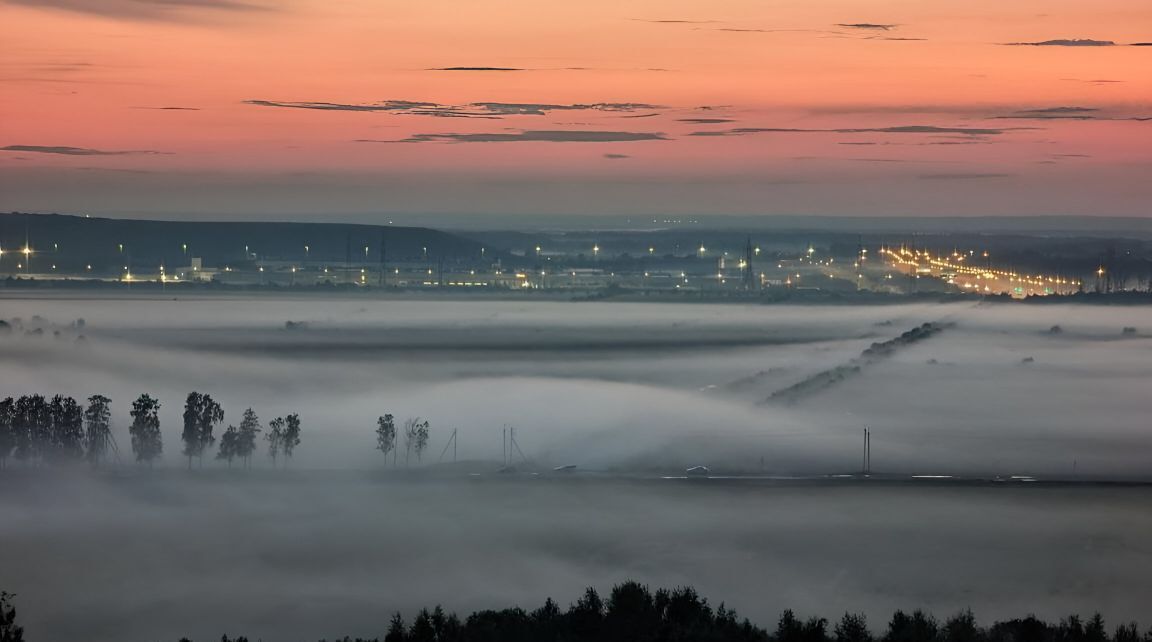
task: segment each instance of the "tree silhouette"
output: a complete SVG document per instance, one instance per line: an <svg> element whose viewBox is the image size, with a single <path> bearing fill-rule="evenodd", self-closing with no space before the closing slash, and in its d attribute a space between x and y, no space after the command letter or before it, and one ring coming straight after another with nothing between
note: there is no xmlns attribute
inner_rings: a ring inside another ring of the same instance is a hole
<svg viewBox="0 0 1152 642"><path fill-rule="evenodd" d="M137 462L146 462L151 466L154 460L162 454L162 437L159 426L158 411L161 405L159 401L147 394L143 394L133 403L130 415L134 418L129 430L131 437L131 443Z"/></svg>
<svg viewBox="0 0 1152 642"><path fill-rule="evenodd" d="M432 622L432 614L425 608L418 613L408 633L407 638L408 642L437 642L436 632Z"/></svg>
<svg viewBox="0 0 1152 642"><path fill-rule="evenodd" d="M898 610L894 614L889 624L888 630L883 639L884 642L920 642L924 640L935 640L939 627L934 617L918 609L910 615Z"/></svg>
<svg viewBox="0 0 1152 642"><path fill-rule="evenodd" d="M286 416L285 421L285 426L281 446L285 459L285 466L287 466L287 462L292 456L296 447L300 444L301 424L298 414L294 413Z"/></svg>
<svg viewBox="0 0 1152 642"><path fill-rule="evenodd" d="M216 458L226 460L230 469L235 456L238 456L239 430L234 426L230 424L221 437L219 449Z"/></svg>
<svg viewBox="0 0 1152 642"><path fill-rule="evenodd" d="M377 441L376 449L380 450L384 455L386 463L389 452L394 452L396 445L396 430L393 414L387 414L378 418L376 431ZM394 466L395 464L395 453L394 455Z"/></svg>
<svg viewBox="0 0 1152 642"><path fill-rule="evenodd" d="M93 464L98 466L113 445L110 422L110 399L101 395L94 395L88 398L88 407L84 410L86 459Z"/></svg>
<svg viewBox="0 0 1152 642"><path fill-rule="evenodd" d="M15 443L14 454L17 459L24 461L34 461L43 455L43 448L48 441L50 430L50 415L48 405L43 395L26 395L21 397L16 401L13 414L13 425L15 433Z"/></svg>
<svg viewBox="0 0 1152 642"><path fill-rule="evenodd" d="M873 638L866 625L866 618L864 614L859 614L845 613L840 622L835 625L834 632L836 642L872 642Z"/></svg>
<svg viewBox="0 0 1152 642"><path fill-rule="evenodd" d="M213 434L214 426L223 420L224 412L221 406L207 394L203 394L193 391L187 396L183 418L183 426L182 439L184 446L182 453L188 458L188 466L191 470L193 456L202 463L203 452L215 442L215 438Z"/></svg>
<svg viewBox="0 0 1152 642"><path fill-rule="evenodd" d="M941 642L980 642L983 638L982 632L977 625L973 613L969 610L965 610L949 618L941 630Z"/></svg>
<svg viewBox="0 0 1152 642"><path fill-rule="evenodd" d="M824 618L812 617L805 622L796 617L791 610L785 610L780 618L774 638L775 642L824 642L828 640L826 630L827 622Z"/></svg>
<svg viewBox="0 0 1152 642"><path fill-rule="evenodd" d="M50 437L46 449L46 453L49 459L55 461L78 461L84 457L84 440L83 409L74 398L55 395L52 399L49 406L50 426Z"/></svg>
<svg viewBox="0 0 1152 642"><path fill-rule="evenodd" d="M418 462L422 460L422 454L427 447L429 439L429 423L426 419L423 423L417 426L416 439L414 449L418 459Z"/></svg>
<svg viewBox="0 0 1152 642"><path fill-rule="evenodd" d="M636 582L630 581L618 585L613 588L607 601L604 620L604 625L610 634L605 636L605 640L617 640L621 642L644 639L659 628L661 618L657 611L651 594L646 587Z"/></svg>
<svg viewBox="0 0 1152 642"><path fill-rule="evenodd" d="M0 642L23 642L23 628L16 624L16 612L11 602L14 594L6 592L0 591Z"/></svg>
<svg viewBox="0 0 1152 642"><path fill-rule="evenodd" d="M269 430L265 437L268 442L268 452L275 468L278 457L283 452L284 438L284 430L285 420L281 417L276 417L268 423Z"/></svg>
<svg viewBox="0 0 1152 642"><path fill-rule="evenodd" d="M256 449L256 445L257 433L261 432L261 425L257 416L252 408L247 408L243 414L238 431L237 446L236 455L242 459L246 468L250 466L251 458Z"/></svg>
<svg viewBox="0 0 1152 642"><path fill-rule="evenodd" d="M17 442L17 435L14 423L15 402L12 397L8 397L0 401L0 471L6 467L8 457L10 456Z"/></svg>
<svg viewBox="0 0 1152 642"><path fill-rule="evenodd" d="M1139 628L1136 622L1129 623L1118 626L1113 636L1113 642L1142 642L1142 637L1140 633ZM1149 637L1152 637L1151 631Z"/></svg>
<svg viewBox="0 0 1152 642"><path fill-rule="evenodd" d="M405 419L404 428L404 440L406 451L406 468L409 464L410 456L414 449L419 460L425 447L426 449L429 433L429 421L423 421L418 417Z"/></svg>
<svg viewBox="0 0 1152 642"><path fill-rule="evenodd" d="M405 625L401 614L397 612L393 616L390 621L389 627L383 642L406 642L407 637Z"/></svg>
<svg viewBox="0 0 1152 642"><path fill-rule="evenodd" d="M1089 620L1085 626L1084 633L1084 642L1108 642L1108 636L1103 618L1100 613L1096 613Z"/></svg>
<svg viewBox="0 0 1152 642"><path fill-rule="evenodd" d="M568 613L569 627L576 639L585 640L594 640L599 639L603 625L604 609L603 602L594 588L588 587L585 592L570 609Z"/></svg>

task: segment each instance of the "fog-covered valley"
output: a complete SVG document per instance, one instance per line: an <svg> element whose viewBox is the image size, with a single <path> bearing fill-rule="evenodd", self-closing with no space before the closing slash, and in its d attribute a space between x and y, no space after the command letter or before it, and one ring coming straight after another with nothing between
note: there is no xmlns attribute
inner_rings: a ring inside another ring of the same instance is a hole
<svg viewBox="0 0 1152 642"><path fill-rule="evenodd" d="M300 412L306 437L296 463L305 468L365 468L379 464L372 452L374 421L381 414L429 419L432 450L458 428L461 459L500 460L503 425L516 426L524 453L542 465L575 464L584 469L678 470L688 463L733 470L760 469L778 473L833 473L858 469L858 435L866 425L874 431L873 468L890 472L970 474L1071 474L1116 478L1145 477L1152 436L1146 425L1147 378L1152 372L1152 313L1142 308L997 305L820 306L813 307L312 298L143 298L5 299L2 317L24 324L2 337L4 394L103 394L113 399L113 424L123 441L130 401L143 392L159 398L168 465L181 464L177 451L184 395L195 389L215 396L226 410L225 425L250 406L262 417ZM941 334L901 348L826 390L791 403L765 403L772 393L858 357L868 347L929 321L949 324Z"/></svg>
<svg viewBox="0 0 1152 642"><path fill-rule="evenodd" d="M826 616L862 609L880 621L895 608L927 607L943 615L968 606L983 618L1100 610L1114 621L1144 616L1152 558L1151 489L1138 484L1087 484L1070 482L1147 480L1152 466L1146 395L1152 367L1152 313L1147 308L978 304L807 307L331 297L8 296L0 299L0 315L11 327L0 338L0 397L30 394L108 395L121 461L103 467L9 464L0 481L0 588L18 593L22 619L35 640L216 640L224 631L272 640L312 640L327 635L382 635L390 612L441 603L453 610L535 604L548 594L567 604L588 584L603 588L626 577L661 585L690 584L765 625L786 608ZM224 407L226 426L250 406L263 420L299 412L303 438L289 467L275 470L260 450L250 469L229 468L209 455L189 472L179 450L184 398L192 390L209 393ZM430 421L430 448L407 469L374 451L376 418L386 413ZM127 433L129 405L142 392L158 397L165 455L152 467L133 464ZM888 474L1040 479L1038 484L881 481ZM867 360L862 353L926 322L941 323L942 331ZM831 385L795 400L772 400L771 394L826 371L843 372ZM872 429L872 481L819 477L860 472L862 429ZM516 427L515 473L501 474L505 425ZM715 479L668 479L697 464L710 467ZM458 463L438 463L454 429Z"/></svg>

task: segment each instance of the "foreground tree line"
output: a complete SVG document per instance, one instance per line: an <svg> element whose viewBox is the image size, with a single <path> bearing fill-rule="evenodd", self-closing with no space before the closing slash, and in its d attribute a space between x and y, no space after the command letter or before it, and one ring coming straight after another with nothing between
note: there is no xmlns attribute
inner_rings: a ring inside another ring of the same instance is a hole
<svg viewBox="0 0 1152 642"><path fill-rule="evenodd" d="M63 463L86 461L98 465L120 454L112 433L110 399L102 395L89 396L87 407L66 396L25 395L15 399L11 397L0 400L0 469L6 467L10 458L32 464ZM194 460L201 465L204 456L216 442L215 429L224 419L224 410L211 396L193 391L186 399L183 416L182 453L191 469ZM164 451L159 417L160 401L147 394L141 394L132 404L129 430L132 453L137 462L151 465ZM216 458L227 462L229 466L238 458L247 468L257 450L258 435L264 428L255 412L249 408L244 411L239 426L229 425L220 438ZM268 454L275 466L279 460L286 464L301 441L301 420L296 413L270 420L265 437Z"/></svg>
<svg viewBox="0 0 1152 642"><path fill-rule="evenodd" d="M1122 624L1109 633L1100 614L1087 619L1072 615L1052 624L1031 616L997 622L985 628L979 625L970 611L964 611L942 621L919 610L912 612L896 611L883 629L871 632L864 614L845 613L834 625L822 617L798 618L790 609L783 612L772 632L757 626L722 604L714 609L690 587L651 591L645 586L631 580L615 586L605 601L592 587L564 612L550 598L540 607L530 612L518 607L474 612L463 620L439 607L421 610L409 625L398 613L393 616L383 638L341 638L332 642L1152 642L1152 629L1141 634L1137 623ZM0 592L0 642L24 642L23 629L17 625L11 594ZM223 636L220 642L248 642L248 638Z"/></svg>

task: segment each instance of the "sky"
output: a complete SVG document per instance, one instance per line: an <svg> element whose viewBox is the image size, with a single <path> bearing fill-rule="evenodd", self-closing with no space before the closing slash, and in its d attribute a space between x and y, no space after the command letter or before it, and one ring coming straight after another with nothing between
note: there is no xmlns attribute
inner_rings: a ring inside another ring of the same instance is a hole
<svg viewBox="0 0 1152 642"><path fill-rule="evenodd" d="M420 3L349 0L0 0L0 210L172 218L263 218L373 221L391 214L548 214L1073 215L1146 216L1152 197L1152 46L1152 8L1143 0L964 0L778 0L525 2L521 0Z"/></svg>

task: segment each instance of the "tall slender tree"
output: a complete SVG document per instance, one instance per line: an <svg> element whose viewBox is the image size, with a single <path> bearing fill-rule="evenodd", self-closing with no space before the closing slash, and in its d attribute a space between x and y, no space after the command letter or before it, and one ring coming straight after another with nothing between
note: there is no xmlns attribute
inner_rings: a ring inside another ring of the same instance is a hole
<svg viewBox="0 0 1152 642"><path fill-rule="evenodd" d="M265 436L265 438L268 443L268 453L273 463L275 469L278 458L283 453L284 437L284 430L285 420L281 417L277 417L269 421L269 430Z"/></svg>
<svg viewBox="0 0 1152 642"><path fill-rule="evenodd" d="M221 437L219 450L215 458L226 460L230 469L234 459L238 454L239 430L234 426L230 424Z"/></svg>
<svg viewBox="0 0 1152 642"><path fill-rule="evenodd" d="M243 460L245 467L249 467L252 455L255 453L256 445L257 433L261 432L261 425L257 416L252 408L247 408L243 414L240 425L238 428L237 455Z"/></svg>
<svg viewBox="0 0 1152 642"><path fill-rule="evenodd" d="M388 455L392 451L394 456L393 464L395 464L396 428L393 415L387 413L386 415L378 417L376 433L377 439L377 444L376 449L380 450L384 455L386 464Z"/></svg>
<svg viewBox="0 0 1152 642"><path fill-rule="evenodd" d="M94 395L88 398L88 407L84 410L85 430L85 440L86 458L94 465L99 465L113 447L110 417L110 399L101 395Z"/></svg>
<svg viewBox="0 0 1152 642"><path fill-rule="evenodd" d="M296 447L300 444L301 422L298 414L294 413L286 416L285 420L286 424L284 429L282 445L282 451L285 457L285 466L287 466L287 462L292 456Z"/></svg>
<svg viewBox="0 0 1152 642"><path fill-rule="evenodd" d="M426 450L429 439L429 433L430 425L429 421L425 420L416 427L416 438L414 446L414 450L418 459L418 463L422 461L422 453Z"/></svg>
<svg viewBox="0 0 1152 642"><path fill-rule="evenodd" d="M0 470L6 467L7 459L11 454L16 444L16 433L14 425L14 420L15 402L12 397L8 397L0 402Z"/></svg>
<svg viewBox="0 0 1152 642"><path fill-rule="evenodd" d="M184 425L182 435L182 440L184 444L183 454L188 458L188 467L191 468L193 456L202 464L203 452L215 442L214 426L224 419L224 412L220 405L209 395L193 391L187 396L183 418Z"/></svg>
<svg viewBox="0 0 1152 642"><path fill-rule="evenodd" d="M137 462L145 462L151 466L155 460L162 455L162 437L159 424L158 411L161 405L159 401L147 394L142 394L132 405L131 414L133 421L129 429L131 437L131 443Z"/></svg>
<svg viewBox="0 0 1152 642"><path fill-rule="evenodd" d="M13 422L16 440L14 453L17 459L28 462L34 461L43 456L44 448L49 439L50 431L50 416L48 404L42 395L26 395L19 398L14 405Z"/></svg>
<svg viewBox="0 0 1152 642"><path fill-rule="evenodd" d="M83 408L71 397L65 397L58 394L53 397L49 405L50 427L50 437L45 451L48 459L55 461L78 461L84 457L84 441Z"/></svg>
<svg viewBox="0 0 1152 642"><path fill-rule="evenodd" d="M404 440L406 451L406 468L409 464L410 458L410 454L415 450L419 461L423 450L426 447L428 438L429 422L418 417L407 419L404 424Z"/></svg>

